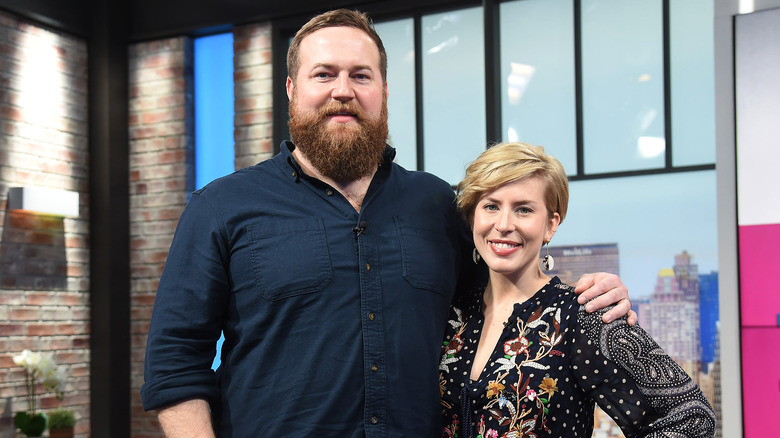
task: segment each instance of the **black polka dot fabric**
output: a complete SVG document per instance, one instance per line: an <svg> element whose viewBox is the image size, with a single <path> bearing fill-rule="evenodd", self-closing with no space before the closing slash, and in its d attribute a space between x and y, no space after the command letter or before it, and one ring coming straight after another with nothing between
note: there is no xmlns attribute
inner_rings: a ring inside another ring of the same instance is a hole
<svg viewBox="0 0 780 438"><path fill-rule="evenodd" d="M714 412L695 383L639 326L629 326L624 318L605 325L600 318L607 309L589 315L578 303L572 287L564 284L556 277L527 301L517 305L477 382L469 378L483 323L482 288L451 308L440 367L443 437L591 437L595 402L613 418L627 437L711 437L716 429Z"/></svg>

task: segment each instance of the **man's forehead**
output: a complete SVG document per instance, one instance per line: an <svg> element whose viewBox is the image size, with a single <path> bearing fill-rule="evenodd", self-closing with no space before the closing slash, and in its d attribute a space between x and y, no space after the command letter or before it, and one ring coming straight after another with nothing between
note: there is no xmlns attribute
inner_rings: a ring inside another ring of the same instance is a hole
<svg viewBox="0 0 780 438"><path fill-rule="evenodd" d="M301 54L311 58L316 58L332 54L336 50L340 51L342 55L353 53L358 56L364 57L371 55L375 55L377 61L379 58L379 50L374 41L367 33L360 29L352 27L340 26L319 29L304 37L301 41Z"/></svg>

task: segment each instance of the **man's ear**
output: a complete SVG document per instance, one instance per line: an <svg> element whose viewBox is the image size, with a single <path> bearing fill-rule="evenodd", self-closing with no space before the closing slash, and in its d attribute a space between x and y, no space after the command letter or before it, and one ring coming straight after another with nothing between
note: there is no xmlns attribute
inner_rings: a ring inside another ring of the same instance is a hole
<svg viewBox="0 0 780 438"><path fill-rule="evenodd" d="M292 80L288 75L286 82L286 93L287 91L288 100L292 100L294 85L294 84Z"/></svg>

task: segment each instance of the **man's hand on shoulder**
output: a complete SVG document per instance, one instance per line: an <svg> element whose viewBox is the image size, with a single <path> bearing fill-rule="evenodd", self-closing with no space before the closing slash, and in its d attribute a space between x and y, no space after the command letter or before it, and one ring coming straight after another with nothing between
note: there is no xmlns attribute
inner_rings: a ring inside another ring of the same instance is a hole
<svg viewBox="0 0 780 438"><path fill-rule="evenodd" d="M615 303L614 308L604 314L603 319L606 324L626 314L630 325L637 324L638 318L636 312L632 311L627 289L618 276L614 274L601 272L592 274L583 274L579 279L575 286L575 292L579 294L578 301L581 304L588 303L586 306L586 312L592 312L601 309Z"/></svg>

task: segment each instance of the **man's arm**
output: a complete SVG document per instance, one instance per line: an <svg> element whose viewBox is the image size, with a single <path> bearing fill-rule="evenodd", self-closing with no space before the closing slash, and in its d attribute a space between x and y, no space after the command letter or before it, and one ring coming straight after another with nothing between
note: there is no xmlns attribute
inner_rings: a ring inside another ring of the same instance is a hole
<svg viewBox="0 0 780 438"><path fill-rule="evenodd" d="M159 422L165 434L165 438L215 438L211 420L209 405L205 399L190 399L158 410L157 413Z"/></svg>
<svg viewBox="0 0 780 438"><path fill-rule="evenodd" d="M603 315L603 322L608 323L626 314L630 325L636 324L638 320L638 315L631 308L627 289L618 276L614 274L601 272L593 274L583 274L579 279L576 285L575 292L579 294L578 301L581 304L588 303L585 310L590 313L615 303L614 308Z"/></svg>

